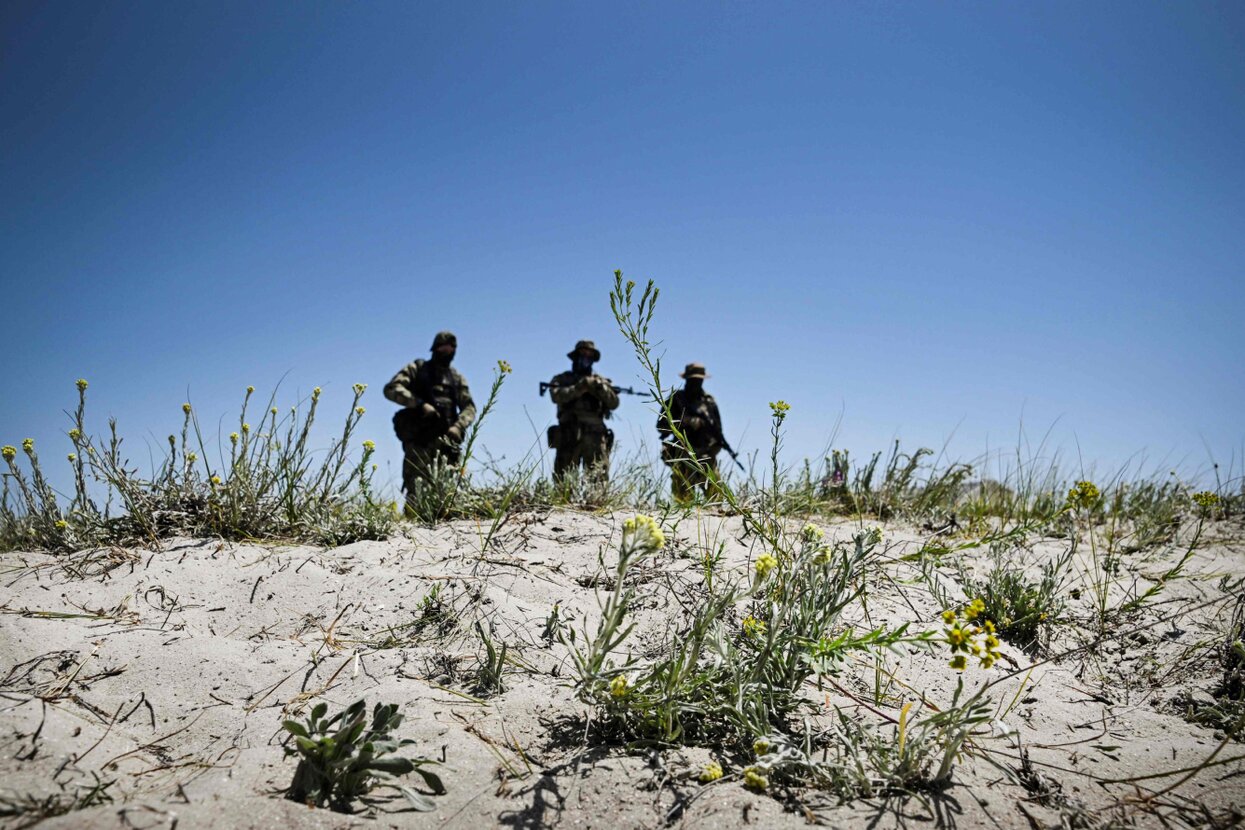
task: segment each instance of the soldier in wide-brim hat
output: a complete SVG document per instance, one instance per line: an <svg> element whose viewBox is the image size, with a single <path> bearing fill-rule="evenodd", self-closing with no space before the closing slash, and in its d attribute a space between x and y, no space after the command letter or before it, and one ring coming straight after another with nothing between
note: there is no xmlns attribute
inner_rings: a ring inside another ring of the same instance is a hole
<svg viewBox="0 0 1245 830"><path fill-rule="evenodd" d="M714 398L703 390L703 382L709 376L703 363L688 363L680 376L685 382L683 388L675 391L666 401L657 421L657 428L662 441L662 461L671 468L672 494L677 503L684 504L691 502L698 487L710 498L721 495L714 484L718 470L716 457L725 444L720 413ZM689 455L687 446L675 433L676 428L682 434L695 456Z"/></svg>
<svg viewBox="0 0 1245 830"><path fill-rule="evenodd" d="M557 406L557 424L549 429L548 446L555 450L554 481L562 481L570 471L579 470L596 481L602 482L608 479L609 460L613 442L613 432L605 424L619 404L619 397L610 380L593 372L593 365L600 360L601 354L592 340L579 340L567 355L572 362L571 369L552 378L549 385L550 397Z"/></svg>

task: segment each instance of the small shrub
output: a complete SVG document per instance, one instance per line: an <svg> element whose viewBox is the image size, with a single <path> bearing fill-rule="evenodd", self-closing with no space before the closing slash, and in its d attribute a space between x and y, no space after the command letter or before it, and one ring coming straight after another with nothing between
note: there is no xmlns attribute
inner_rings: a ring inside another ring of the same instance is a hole
<svg viewBox="0 0 1245 830"><path fill-rule="evenodd" d="M391 756L398 748L416 743L410 739L396 740L390 736L404 720L396 704L376 704L368 726L364 699L326 719L327 703L316 704L305 722L286 720L281 725L293 738L293 746L285 744L286 757L300 758L286 798L311 806L328 807L340 812L351 812L353 802L378 788L397 789L417 811L430 811L436 807L427 795L395 782L401 776L415 771L435 794L443 794L445 790L440 778L424 766L438 763L428 759Z"/></svg>

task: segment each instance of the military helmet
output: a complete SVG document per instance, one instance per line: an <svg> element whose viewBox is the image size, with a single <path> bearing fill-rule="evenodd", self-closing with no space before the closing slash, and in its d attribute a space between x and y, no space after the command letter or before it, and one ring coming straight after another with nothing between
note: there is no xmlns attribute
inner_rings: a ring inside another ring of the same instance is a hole
<svg viewBox="0 0 1245 830"><path fill-rule="evenodd" d="M704 379L710 377L707 373L704 364L692 362L686 365L684 372L679 376L685 379L691 379L695 378Z"/></svg>
<svg viewBox="0 0 1245 830"><path fill-rule="evenodd" d="M595 346L594 342L590 340L579 340L576 344L573 350L567 354L568 358L573 359L578 352L583 351L587 351L591 353L593 362L599 361L601 357L601 353Z"/></svg>
<svg viewBox="0 0 1245 830"><path fill-rule="evenodd" d="M435 336L432 344L431 349L434 350L443 345L448 345L453 346L456 350L457 344L457 340L455 334L449 331L440 331Z"/></svg>

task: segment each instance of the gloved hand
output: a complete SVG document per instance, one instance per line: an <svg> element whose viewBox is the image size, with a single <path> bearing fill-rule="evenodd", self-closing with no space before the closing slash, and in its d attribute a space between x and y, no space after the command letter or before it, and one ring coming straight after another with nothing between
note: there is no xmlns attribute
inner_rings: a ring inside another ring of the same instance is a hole
<svg viewBox="0 0 1245 830"><path fill-rule="evenodd" d="M454 443L461 443L463 439L463 432L456 424L449 427L446 432L446 437Z"/></svg>
<svg viewBox="0 0 1245 830"><path fill-rule="evenodd" d="M438 414L435 407L425 401L418 408L418 413L421 418L426 419L436 418Z"/></svg>

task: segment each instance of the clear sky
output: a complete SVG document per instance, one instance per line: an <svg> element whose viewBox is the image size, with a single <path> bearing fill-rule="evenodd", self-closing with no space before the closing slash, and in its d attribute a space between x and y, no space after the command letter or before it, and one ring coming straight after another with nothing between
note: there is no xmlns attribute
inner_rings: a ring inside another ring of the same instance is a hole
<svg viewBox="0 0 1245 830"><path fill-rule="evenodd" d="M34 436L46 459L62 458L75 377L89 378L93 425L115 414L136 461L177 426L188 393L209 425L233 413L247 383L265 392L284 377L282 404L320 384L331 412L345 409L353 381L368 382L366 430L393 471L399 458L380 386L445 327L459 334L458 365L481 399L498 357L515 368L482 441L493 454L520 458L553 414L536 383L563 369L574 340L593 337L605 352L600 370L626 385L638 368L614 327L606 300L614 268L663 288L655 330L669 367L705 361L730 439L745 453L765 447L769 400L790 401L788 457L819 454L830 440L860 456L898 439L964 457L1015 445L1020 428L1088 465L1200 468L1213 459L1240 467L1245 425L1245 5L1238 2L849 3L25 3L0 3L0 442ZM621 452L652 443L652 416L638 399L625 399L616 428Z"/></svg>

